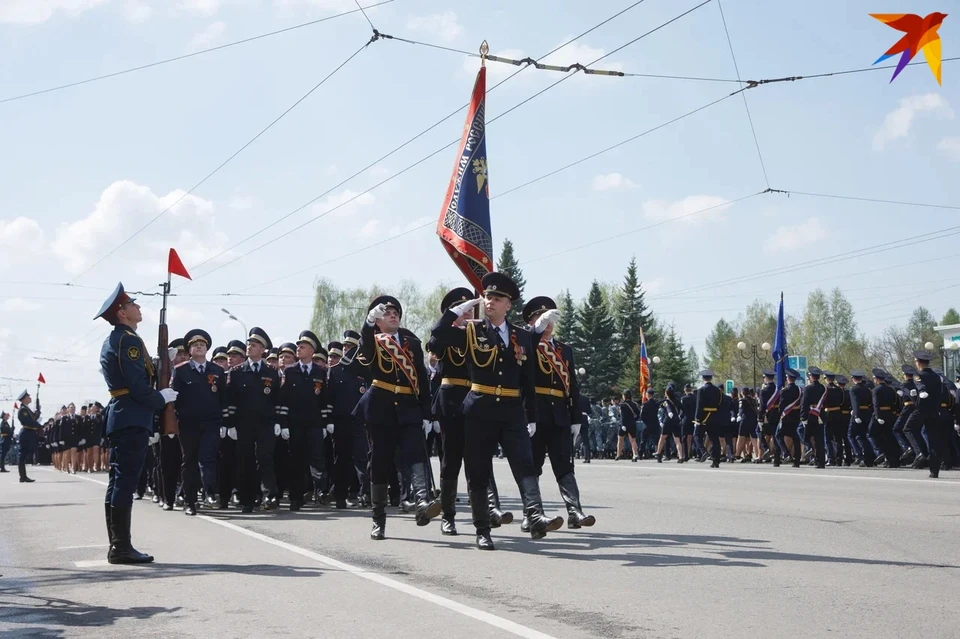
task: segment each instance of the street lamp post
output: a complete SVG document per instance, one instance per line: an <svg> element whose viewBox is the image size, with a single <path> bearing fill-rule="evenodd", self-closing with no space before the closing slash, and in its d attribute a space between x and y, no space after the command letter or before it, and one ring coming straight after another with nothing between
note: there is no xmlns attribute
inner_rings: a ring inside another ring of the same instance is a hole
<svg viewBox="0 0 960 639"><path fill-rule="evenodd" d="M246 324L239 318L233 314L228 310L224 308L221 308L221 311L227 315L230 319L235 321L240 324L244 331L244 340L248 337L248 332Z"/></svg>
<svg viewBox="0 0 960 639"><path fill-rule="evenodd" d="M957 353L960 348L960 343L956 342L952 342L949 347L941 346L939 350L941 354L942 366L945 377L952 378L957 374L956 370L950 371L957 368L956 363ZM924 345L925 350L933 352L934 348L934 344L928 341Z"/></svg>
<svg viewBox="0 0 960 639"><path fill-rule="evenodd" d="M758 352L758 347L755 343L750 345L751 353L747 355L746 350L748 345L741 340L737 345L738 352L743 359L748 359L752 360L753 370L753 389L757 388L756 366L758 361L763 361L771 349L771 345L767 342L762 343L760 346L764 354L760 355Z"/></svg>

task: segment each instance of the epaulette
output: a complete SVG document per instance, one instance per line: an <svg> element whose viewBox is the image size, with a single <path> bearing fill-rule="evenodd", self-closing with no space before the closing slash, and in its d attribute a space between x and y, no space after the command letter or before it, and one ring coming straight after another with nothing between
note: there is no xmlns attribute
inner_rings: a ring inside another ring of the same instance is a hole
<svg viewBox="0 0 960 639"><path fill-rule="evenodd" d="M230 368L228 372L233 373L231 372L235 372L239 370L243 367L243 363L242 363Z"/></svg>
<svg viewBox="0 0 960 639"><path fill-rule="evenodd" d="M124 333L127 335L134 337L140 337L135 333L133 332L128 330L124 330Z"/></svg>
<svg viewBox="0 0 960 639"><path fill-rule="evenodd" d="M174 367L174 369L178 369L190 363L190 359L186 361L182 362Z"/></svg>
<svg viewBox="0 0 960 639"><path fill-rule="evenodd" d="M414 333L408 329L404 328L398 328L398 335L402 335L410 339L415 340L419 342L421 341L419 337Z"/></svg>

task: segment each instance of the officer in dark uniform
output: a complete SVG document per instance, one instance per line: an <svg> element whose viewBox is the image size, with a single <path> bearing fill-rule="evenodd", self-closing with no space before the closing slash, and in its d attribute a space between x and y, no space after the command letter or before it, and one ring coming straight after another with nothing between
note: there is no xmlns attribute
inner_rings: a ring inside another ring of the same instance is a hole
<svg viewBox="0 0 960 639"><path fill-rule="evenodd" d="M26 476L26 461L29 457L32 462L36 463L35 457L37 453L40 433L43 427L39 420L39 410L35 411L28 407L33 400L26 389L16 398L20 405L18 412L18 420L21 426L19 441L19 456L18 460L19 478L20 483L32 483L36 481Z"/></svg>
<svg viewBox="0 0 960 639"><path fill-rule="evenodd" d="M842 424L837 427L842 429L843 444L845 444L845 451L843 457L843 465L847 467L851 466L855 462L856 456L856 444L850 434L849 424L852 423L852 409L851 396L846 387L849 382L848 378L843 375L837 375L836 379L837 385L841 390L843 394L843 399L839 413L842 418Z"/></svg>
<svg viewBox="0 0 960 639"><path fill-rule="evenodd" d="M182 450L182 467L184 506L184 514L191 516L196 514L197 494L202 482L207 506L213 506L219 503L217 495L217 460L222 423L228 413L226 401L226 373L218 364L206 361L206 353L211 341L209 334L201 329L193 329L183 338L191 359L175 367L172 388L179 393L175 405L177 413L180 433L179 438Z"/></svg>
<svg viewBox="0 0 960 639"><path fill-rule="evenodd" d="M693 444L694 423L696 415L696 396L692 385L688 383L684 385L684 393L680 399L681 421L680 425L681 431L681 441L683 449L678 462L689 462L694 451Z"/></svg>
<svg viewBox="0 0 960 639"><path fill-rule="evenodd" d="M5 468L6 457L10 449L13 440L14 430L9 421L10 415L4 411L0 417L0 473L5 473L10 472Z"/></svg>
<svg viewBox="0 0 960 639"><path fill-rule="evenodd" d="M342 356L328 360L328 377L330 382L331 414L335 425L339 416L346 423L346 417L351 418L349 428L353 435L353 454L356 485L360 498L360 506L370 507L370 475L369 444L364 423L352 414L357 404L369 385L369 369L355 361L360 341L360 334L356 331L348 329L343 332L342 341Z"/></svg>
<svg viewBox="0 0 960 639"><path fill-rule="evenodd" d="M181 471L183 464L181 448L178 435L174 434L161 435L157 433L153 436L155 440L159 437L158 445L153 448L158 452L157 477L156 484L159 488L162 508L165 511L173 511L177 498L177 490L181 477ZM183 338L177 338L169 342L169 351L173 354L172 371L190 359ZM173 376L171 372L171 388Z"/></svg>
<svg viewBox="0 0 960 639"><path fill-rule="evenodd" d="M772 455L776 466L779 466L781 459L780 449L775 437L780 416L778 402L773 400L776 394L776 371L769 369L762 370L763 378L763 385L760 390L759 397L759 410L758 419L761 426L761 435L769 450L763 459L768 459Z"/></svg>
<svg viewBox="0 0 960 639"><path fill-rule="evenodd" d="M416 524L423 526L442 513L440 503L428 499L427 460L423 429L429 424L430 408L429 379L425 369L423 349L420 341L411 331L401 328L402 307L397 299L386 294L374 299L368 307L368 314L362 328L356 361L368 368L372 381L352 413L366 424L371 448L371 495L373 507L373 525L370 535L373 540L385 539L385 509L388 499L388 486L391 464L395 457L398 468L409 468L411 500L416 502Z"/></svg>
<svg viewBox="0 0 960 639"><path fill-rule="evenodd" d="M779 401L779 407L781 418L778 432L784 439L785 444L791 455L793 467L799 467L801 463L801 442L798 430L801 420L800 413L801 391L796 382L800 375L795 369L786 368L786 383L782 389Z"/></svg>
<svg viewBox="0 0 960 639"><path fill-rule="evenodd" d="M911 370L909 383L905 382L901 388L904 407L903 412L898 420L898 424L902 423L903 435L912 450L914 458L912 462L912 468L925 468L929 463L929 451L922 430L925 422L924 415L917 411L918 394L916 382L919 372L915 367L906 365L902 368Z"/></svg>
<svg viewBox="0 0 960 639"><path fill-rule="evenodd" d="M872 409L872 393L865 380L865 372L858 370L852 370L850 374L853 384L849 391L851 406L851 418L849 430L849 438L860 467L872 467L877 454L868 440L866 435Z"/></svg>
<svg viewBox="0 0 960 639"><path fill-rule="evenodd" d="M232 496L236 498L235 492L237 484L237 453L236 449L237 433L236 428L232 426L232 420L234 407L229 406L229 397L226 397L227 408L220 431L217 491L219 498L219 508L224 509L228 508ZM225 349L226 361L225 372L242 365L246 351L244 342L239 340L231 340Z"/></svg>
<svg viewBox="0 0 960 639"><path fill-rule="evenodd" d="M237 481L238 497L244 513L252 513L257 484L258 472L266 497L263 503L265 510L275 510L279 504L277 485L274 466L275 441L281 430L278 420L276 397L281 386L279 374L263 360L263 354L273 346L265 330L254 326L249 332L246 348L247 360L229 371L227 379L228 428L235 428L237 447Z"/></svg>
<svg viewBox="0 0 960 639"><path fill-rule="evenodd" d="M157 392L153 386L155 370L142 340L135 331L142 318L140 307L125 293L121 282L107 299L95 318L103 318L115 327L102 345L100 357L101 370L111 396L106 413L106 431L110 446L110 470L105 502L105 512L110 544L107 561L114 564L149 563L154 557L135 550L132 545L130 530L133 496L147 450L147 442L153 431L153 416L168 402L175 401L178 393L170 387Z"/></svg>
<svg viewBox="0 0 960 639"><path fill-rule="evenodd" d="M583 418L579 404L580 393L572 347L553 338L553 325L547 322L539 337L533 336L537 355L534 370L535 390L537 401L537 427L531 441L534 466L540 477L547 453L568 515L567 525L569 529L593 526L596 521L594 516L585 514L581 506L579 489L574 472L572 444L572 426L581 424ZM557 308L556 303L550 297L542 296L531 299L523 308L522 317L533 333L535 322L546 312ZM529 529L528 522L522 522L520 530Z"/></svg>
<svg viewBox="0 0 960 639"><path fill-rule="evenodd" d="M519 487L532 538L538 539L563 525L562 517L550 519L544 516L537 472L533 462L530 438L536 433L537 403L535 391L535 342L548 324L554 324L560 315L554 310L548 310L538 318L533 334L506 321L506 313L520 294L518 287L506 274L492 272L481 278L485 297L464 302L444 312L432 331L432 343L437 350L453 348L464 353L471 386L463 403L465 442L464 459L469 480L470 500L479 549L494 550L490 532L490 520L486 489L491 475L491 458L498 442L502 447ZM471 311L483 301L486 318L482 321L467 321L463 327L454 326L456 320Z"/></svg>
<svg viewBox="0 0 960 639"><path fill-rule="evenodd" d="M800 409L800 419L804 429L804 436L807 441L813 440L815 455L816 468L821 469L825 468L824 429L821 419L821 413L826 397L826 389L820 381L822 370L815 366L810 366L807 371L809 383L803 388Z"/></svg>
<svg viewBox="0 0 960 639"><path fill-rule="evenodd" d="M267 365L274 370L278 370L279 366L279 347L271 347L268 351L265 360Z"/></svg>
<svg viewBox="0 0 960 639"><path fill-rule="evenodd" d="M725 425L710 422L716 422L715 416L721 404L723 394L721 390L712 384L714 372L708 368L700 372L703 383L696 391L695 427L699 427L709 438L711 444L712 468L719 468L721 453L720 435Z"/></svg>
<svg viewBox="0 0 960 639"><path fill-rule="evenodd" d="M362 435L362 428L357 425L353 411L365 391L366 381L353 370L351 366L344 364L344 343L339 341L332 341L327 344L328 362L327 373L328 379L326 432L333 437L334 455L334 478L335 508L342 509L358 504L349 498L363 492L362 478L365 473L366 458L358 446L358 435Z"/></svg>
<svg viewBox="0 0 960 639"><path fill-rule="evenodd" d="M943 394L943 383L940 377L930 366L930 361L934 358L933 354L922 350L913 353L917 370L916 383L917 400L916 411L922 417L929 441L929 476L937 479L946 450L946 439L940 419L941 404L946 403Z"/></svg>
<svg viewBox="0 0 960 639"><path fill-rule="evenodd" d="M821 412L821 419L825 428L825 436L827 447L827 465L834 466L842 466L844 461L845 437L847 426L846 420L841 412L845 397L845 392L836 384L837 374L829 371L822 371L827 381L823 398L823 406Z"/></svg>
<svg viewBox="0 0 960 639"><path fill-rule="evenodd" d="M886 467L898 467L900 454L893 441L892 429L895 418L894 412L898 401L895 390L884 381L887 376L886 371L880 368L873 368L872 373L875 385L872 394L873 415L868 428L867 435L878 455L873 463L882 464Z"/></svg>
<svg viewBox="0 0 960 639"><path fill-rule="evenodd" d="M228 368L228 361L227 348L224 346L218 346L213 349L211 360L226 371Z"/></svg>
<svg viewBox="0 0 960 639"><path fill-rule="evenodd" d="M318 449L310 443L323 440L329 412L327 369L313 363L313 356L320 347L319 338L311 331L305 330L300 333L294 349L298 361L284 370L284 379L278 399L278 412L280 416L281 435L287 430L289 449L289 456L287 460L287 477L290 499L289 509L294 512L301 509L306 491L306 480L313 467L319 473L327 472L323 455L311 455L311 451Z"/></svg>
<svg viewBox="0 0 960 639"><path fill-rule="evenodd" d="M900 406L900 412L893 427L893 435L903 452L900 458L901 465L913 463L921 453L911 440L912 436L907 435L906 426L915 410L916 397L910 393L916 389L914 378L918 371L911 365L902 365L903 381L896 390Z"/></svg>

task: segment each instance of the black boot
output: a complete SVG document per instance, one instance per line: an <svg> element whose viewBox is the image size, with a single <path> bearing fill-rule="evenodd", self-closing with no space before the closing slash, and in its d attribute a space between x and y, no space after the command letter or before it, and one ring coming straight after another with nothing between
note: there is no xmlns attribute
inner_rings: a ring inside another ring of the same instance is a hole
<svg viewBox="0 0 960 639"><path fill-rule="evenodd" d="M578 486L574 473L570 472L558 480L558 483L561 496L566 506L568 514L568 518L567 523L568 529L578 529L584 526L590 527L594 525L596 521L594 516L590 515L585 515L581 507Z"/></svg>
<svg viewBox="0 0 960 639"><path fill-rule="evenodd" d="M132 547L130 530L132 507L120 508L112 506L110 516L110 525L112 532L112 538L111 547L108 553L108 563L113 564L139 564L152 562L154 558L150 555L138 551Z"/></svg>
<svg viewBox="0 0 960 639"><path fill-rule="evenodd" d="M492 528L498 528L502 525L510 525L514 520L514 516L512 512L508 511L502 511L501 508L498 490L494 477L491 472L488 489L489 514Z"/></svg>
<svg viewBox="0 0 960 639"><path fill-rule="evenodd" d="M532 539L541 539L549 532L559 529L563 523L562 516L549 519L543 514L541 498L538 479L535 475L521 478L520 486L524 509L524 517L529 523L529 531Z"/></svg>
<svg viewBox="0 0 960 639"><path fill-rule="evenodd" d="M494 550L495 548L490 535L491 524L490 523L490 510L486 501L487 491L481 490L470 492L471 511L473 518L473 522L476 529L476 544L478 549L485 550Z"/></svg>
<svg viewBox="0 0 960 639"><path fill-rule="evenodd" d="M108 535L109 546L107 559L110 560L112 552L114 540L113 531L111 522L112 518L111 516L112 508L109 503L105 503L105 519Z"/></svg>
<svg viewBox="0 0 960 639"><path fill-rule="evenodd" d="M385 510L388 498L388 487L384 484L371 484L371 495L373 524L370 535L371 539L378 540L385 540Z"/></svg>
<svg viewBox="0 0 960 639"><path fill-rule="evenodd" d="M425 464L421 463L417 463L412 465L410 470L411 488L412 495L410 500L414 500L416 504L416 522L418 526L423 526L428 525L431 519L438 517L441 513L441 504L428 495L427 484L427 470Z"/></svg>
<svg viewBox="0 0 960 639"><path fill-rule="evenodd" d="M448 480L440 478L440 502L442 514L441 529L441 534L449 536L455 536L458 534L455 523L455 508L457 493L458 480Z"/></svg>

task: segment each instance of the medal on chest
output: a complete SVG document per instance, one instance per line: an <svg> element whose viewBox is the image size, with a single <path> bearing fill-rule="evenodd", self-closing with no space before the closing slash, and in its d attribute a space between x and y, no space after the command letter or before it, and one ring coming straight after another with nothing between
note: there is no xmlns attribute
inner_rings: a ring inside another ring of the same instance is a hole
<svg viewBox="0 0 960 639"><path fill-rule="evenodd" d="M323 382L320 380L314 380L314 391L315 395L320 395L322 391Z"/></svg>
<svg viewBox="0 0 960 639"><path fill-rule="evenodd" d="M211 392L217 392L218 390L216 382L217 375L213 374L208 374L207 379L211 389Z"/></svg>
<svg viewBox="0 0 960 639"><path fill-rule="evenodd" d="M269 395L271 392L272 380L268 378L264 378L263 381L264 386L263 391L264 395Z"/></svg>

